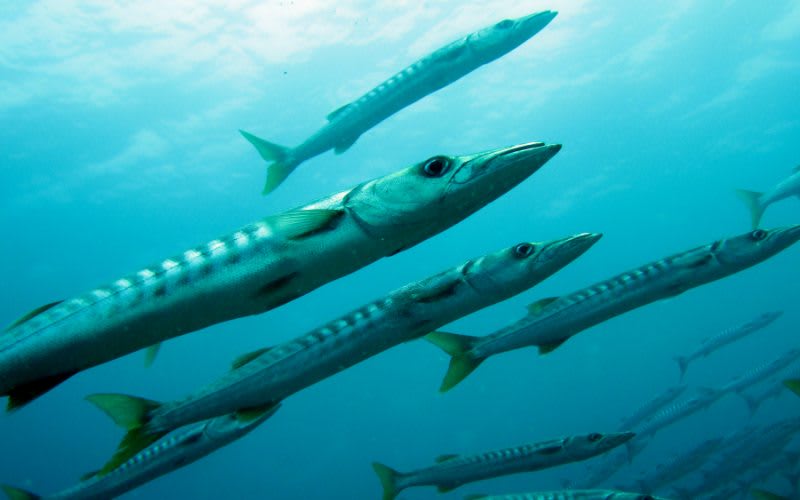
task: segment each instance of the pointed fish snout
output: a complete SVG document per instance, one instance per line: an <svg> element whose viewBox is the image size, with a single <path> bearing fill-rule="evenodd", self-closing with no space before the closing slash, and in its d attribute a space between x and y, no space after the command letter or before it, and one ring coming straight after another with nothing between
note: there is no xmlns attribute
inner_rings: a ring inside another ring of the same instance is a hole
<svg viewBox="0 0 800 500"><path fill-rule="evenodd" d="M542 29L546 26L557 16L558 12L554 11L547 10L535 13L519 18L519 22L524 24L528 24L537 28L537 31Z"/></svg>
<svg viewBox="0 0 800 500"><path fill-rule="evenodd" d="M636 433L629 431L628 432L612 433L606 435L606 439L615 446L618 446L629 441L634 437L635 437Z"/></svg>

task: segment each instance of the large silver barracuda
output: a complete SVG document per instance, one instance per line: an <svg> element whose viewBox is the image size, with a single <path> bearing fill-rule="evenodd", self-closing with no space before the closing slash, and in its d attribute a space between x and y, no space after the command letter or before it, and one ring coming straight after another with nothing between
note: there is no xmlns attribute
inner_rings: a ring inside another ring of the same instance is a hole
<svg viewBox="0 0 800 500"><path fill-rule="evenodd" d="M183 399L165 404L124 395L112 394L93 395L88 398L128 431L117 453L103 470L108 470L171 430L189 423L236 411L245 412L269 408L290 395L400 343L415 339L449 322L522 292L551 275L585 252L600 238L600 234L580 234L570 237L543 243L524 243L475 259L423 280L408 285L302 336L271 348L261 349L237 359L231 372Z"/></svg>
<svg viewBox="0 0 800 500"><path fill-rule="evenodd" d="M438 458L436 465L406 473L402 473L376 462L372 464L383 488L383 500L393 500L401 490L414 486L436 486L439 492L447 492L471 482L518 473L536 471L568 463L584 460L606 452L630 440L634 434L629 432L603 434L597 433L561 438L473 455L443 455Z"/></svg>
<svg viewBox="0 0 800 500"><path fill-rule="evenodd" d="M786 198L792 197L796 197L800 198L800 164L793 169L790 176L775 186L769 191L765 193L745 190L737 190L737 193L744 202L750 212L752 225L754 229L758 227L764 212L769 205Z"/></svg>
<svg viewBox="0 0 800 500"><path fill-rule="evenodd" d="M507 19L461 38L437 50L396 74L358 99L335 110L327 116L328 123L297 147L287 148L264 140L242 130L242 135L255 146L262 158L269 163L264 193L270 192L286 179L302 162L332 149L338 154L350 148L362 134L402 109L459 79L481 66L501 57L525 42L541 30L556 16L555 12L546 11L515 19Z"/></svg>
<svg viewBox="0 0 800 500"><path fill-rule="evenodd" d="M280 406L276 406L260 414L254 414L244 418L234 413L194 424L178 431L143 450L106 475L89 474L84 480L75 486L52 495L41 496L13 487L5 485L0 486L12 500L103 500L114 498L162 476L194 462L249 433L274 414Z"/></svg>
<svg viewBox="0 0 800 500"><path fill-rule="evenodd" d="M706 357L717 350L748 335L764 328L776 320L783 314L781 310L762 314L750 321L742 325L724 330L709 338L703 341L700 347L689 355L674 357L680 368L680 377L684 377L690 363L694 360Z"/></svg>
<svg viewBox="0 0 800 500"><path fill-rule="evenodd" d="M576 489L574 490L565 490L498 495L489 495L475 494L466 496L464 500L667 500L664 498L646 494L603 489Z"/></svg>
<svg viewBox="0 0 800 500"><path fill-rule="evenodd" d="M438 156L286 213L263 220L69 300L41 307L17 321L0 338L0 397L9 396L8 409L16 408L38 397L77 372L174 337L227 320L268 311L377 260L409 248L466 218L534 173L560 150L560 146L531 143L463 156Z"/></svg>
<svg viewBox="0 0 800 500"><path fill-rule="evenodd" d="M452 358L440 390L447 391L466 377L490 356L507 351L529 346L538 346L540 354L549 353L580 332L621 314L661 299L675 296L695 287L729 276L761 262L792 245L800 239L800 224L771 230L758 229L741 235L724 239L652 262L565 296L543 299L531 305L527 317L484 337L476 337L439 332L429 335L427 339L448 353Z"/></svg>

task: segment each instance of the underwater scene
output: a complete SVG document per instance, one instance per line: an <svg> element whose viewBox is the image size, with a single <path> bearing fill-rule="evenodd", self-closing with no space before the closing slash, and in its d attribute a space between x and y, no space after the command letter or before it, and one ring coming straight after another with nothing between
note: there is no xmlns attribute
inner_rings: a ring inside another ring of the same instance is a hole
<svg viewBox="0 0 800 500"><path fill-rule="evenodd" d="M800 244L800 2L682 0L645 2L582 0L420 1L221 0L154 2L40 0L0 4L0 226L3 230L0 357L0 494L12 500L142 498L581 500L713 499L800 499Z"/></svg>

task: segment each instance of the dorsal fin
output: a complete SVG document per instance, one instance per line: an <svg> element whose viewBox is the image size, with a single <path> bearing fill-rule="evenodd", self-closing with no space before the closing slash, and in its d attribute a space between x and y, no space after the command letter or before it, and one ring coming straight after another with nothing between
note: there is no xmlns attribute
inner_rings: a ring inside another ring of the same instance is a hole
<svg viewBox="0 0 800 500"><path fill-rule="evenodd" d="M8 326L4 331L8 331L16 327L38 315L62 303L63 300L54 302L38 307L27 313Z"/></svg>
<svg viewBox="0 0 800 500"><path fill-rule="evenodd" d="M444 454L437 457L436 457L435 461L436 463L440 463L457 458L460 455L454 454Z"/></svg>
<svg viewBox="0 0 800 500"><path fill-rule="evenodd" d="M558 300L558 297L547 297L549 298L544 298L537 301L531 304L527 307L529 314L535 315L540 313L546 306L555 301Z"/></svg>
<svg viewBox="0 0 800 500"><path fill-rule="evenodd" d="M327 115L326 118L329 122L334 120L344 112L350 105L352 104L348 103L334 110Z"/></svg>
<svg viewBox="0 0 800 500"><path fill-rule="evenodd" d="M538 345L539 353L540 355L547 354L551 352L563 344L568 339L564 339L556 341L545 344Z"/></svg>
<svg viewBox="0 0 800 500"><path fill-rule="evenodd" d="M272 349L271 345L270 347L261 348L251 352L243 354L235 359L232 363L232 369L238 369L245 365Z"/></svg>

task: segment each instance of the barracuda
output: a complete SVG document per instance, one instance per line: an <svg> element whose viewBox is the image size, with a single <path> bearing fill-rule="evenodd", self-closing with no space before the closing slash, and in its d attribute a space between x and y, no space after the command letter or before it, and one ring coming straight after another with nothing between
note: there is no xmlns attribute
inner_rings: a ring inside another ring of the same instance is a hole
<svg viewBox="0 0 800 500"><path fill-rule="evenodd" d="M679 455L674 455L670 460L660 463L656 466L648 469L647 473L635 481L640 491L657 491L669 484L677 481L687 475L698 470L705 464L712 453L716 451L723 440L722 438L712 438L704 441L685 452Z"/></svg>
<svg viewBox="0 0 800 500"><path fill-rule="evenodd" d="M634 434L627 432L604 434L595 433L579 436L573 436L473 455L444 455L438 458L436 465L406 473L400 473L380 463L373 463L373 467L380 480L384 491L383 500L393 500L401 490L415 486L436 486L439 492L446 492L471 482L523 472L530 472L587 459L606 452L630 440Z"/></svg>
<svg viewBox="0 0 800 500"><path fill-rule="evenodd" d="M631 415L623 420L619 426L619 430L629 430L633 429L638 425L646 420L659 410L673 401L685 391L689 387L686 385L680 385L667 389L644 404Z"/></svg>
<svg viewBox="0 0 800 500"><path fill-rule="evenodd" d="M721 388L723 392L728 393L732 392L739 393L779 372L793 363L797 361L800 356L800 349L793 349L770 361L749 370L731 381Z"/></svg>
<svg viewBox="0 0 800 500"><path fill-rule="evenodd" d="M664 498L646 494L625 492L614 490L593 489L589 490L567 490L500 495L467 495L464 500L666 500Z"/></svg>
<svg viewBox="0 0 800 500"><path fill-rule="evenodd" d="M103 470L109 470L168 431L189 423L236 411L266 408L303 389L398 344L415 339L449 322L522 292L551 275L588 250L600 238L599 234L582 234L544 243L523 243L479 258L394 291L382 298L306 334L277 346L249 353L235 361L233 370L215 382L179 401L164 404L124 395L95 395L88 398L128 430L117 454Z"/></svg>
<svg viewBox="0 0 800 500"><path fill-rule="evenodd" d="M99 476L94 473L88 474L85 480L73 487L55 494L42 497L20 489L8 486L1 486L11 500L104 500L121 495L166 474L190 464L249 433L273 415L280 406L276 406L263 413L244 419L234 413L198 423L176 432L140 452L106 475Z"/></svg>
<svg viewBox="0 0 800 500"><path fill-rule="evenodd" d="M750 212L752 225L754 229L758 227L764 212L768 206L783 199L795 196L800 198L800 164L793 169L791 176L778 184L767 193L744 190L737 190L737 193L744 202Z"/></svg>
<svg viewBox="0 0 800 500"><path fill-rule="evenodd" d="M674 359L679 364L681 380L684 376L691 361L706 357L715 351L752 333L764 328L773 322L783 314L781 310L762 314L750 321L742 325L732 328L727 329L705 340L697 350L686 356L679 356Z"/></svg>
<svg viewBox="0 0 800 500"><path fill-rule="evenodd" d="M176 336L239 317L261 313L281 305L382 258L411 247L466 218L534 173L560 150L560 146L531 143L464 156L439 156L275 217L271 217L70 300L39 308L16 322L0 339L0 396L9 395L9 410L31 401L75 373Z"/></svg>
<svg viewBox="0 0 800 500"><path fill-rule="evenodd" d="M580 332L614 317L657 300L675 296L695 287L729 276L763 261L795 243L800 237L800 225L768 230L760 229L689 250L648 264L562 297L543 299L530 306L528 316L487 336L478 338L464 335L433 333L426 338L452 356L449 368L440 390L447 391L461 381L490 356L507 351L529 346L537 346L542 354L549 353Z"/></svg>
<svg viewBox="0 0 800 500"><path fill-rule="evenodd" d="M242 135L253 144L263 159L269 163L264 193L269 193L285 180L302 162L332 149L338 154L350 148L362 134L402 109L459 79L481 66L499 58L525 42L546 26L556 16L555 12L547 11L516 19L508 19L461 38L439 49L396 74L358 99L337 109L327 116L328 123L296 148L285 147L261 139L247 132L241 131Z"/></svg>

